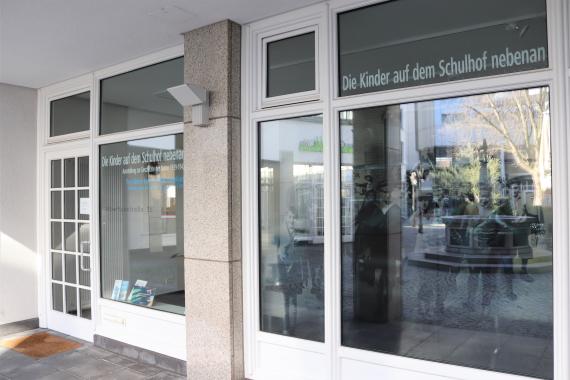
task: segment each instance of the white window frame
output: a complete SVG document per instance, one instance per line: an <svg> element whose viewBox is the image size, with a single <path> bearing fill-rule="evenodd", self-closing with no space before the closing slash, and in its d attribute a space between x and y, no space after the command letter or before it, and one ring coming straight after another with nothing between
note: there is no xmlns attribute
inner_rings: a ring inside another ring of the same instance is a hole
<svg viewBox="0 0 570 380"><path fill-rule="evenodd" d="M93 126L91 122L88 130L57 136L50 136L51 124L51 102L86 92L90 93L90 104L92 105L93 96L92 87L92 75L89 74L51 86L42 89L41 95L38 99L42 98L42 102L47 102L47 106L42 105L42 115L38 114L38 118L45 118L43 122L41 138L42 145L53 144L75 140L86 139L90 137ZM90 109L89 121L92 121L92 109Z"/></svg>
<svg viewBox="0 0 570 380"><path fill-rule="evenodd" d="M95 208L93 220L93 232L95 237L93 250L96 254L98 278L93 289L96 293L98 317L95 327L95 334L161 353L182 360L186 360L185 329L185 315L179 315L111 300L101 297L100 230L99 226L100 220L99 188L100 184L99 169L99 152L100 146L112 143L183 133L185 124L181 122L107 134L100 134L100 98L101 80L183 56L184 52L183 44L175 47L120 64L95 72L93 85L94 97L98 100L94 106L92 150L92 160L94 164L93 193ZM143 337L139 332L143 325L146 332Z"/></svg>
<svg viewBox="0 0 570 380"><path fill-rule="evenodd" d="M297 12L294 20L289 17L278 18L272 18L273 23L260 22L255 30L254 40L256 45L257 57L255 66L261 70L262 74L255 83L257 97L256 108L260 109L321 100L322 84L325 79L320 68L321 62L325 62L324 57L327 31L325 27L326 23L324 16L320 10L322 6L308 7L305 12ZM309 33L315 32L315 89L301 92L269 97L267 95L267 47L269 43Z"/></svg>
<svg viewBox="0 0 570 380"><path fill-rule="evenodd" d="M184 123L180 122L103 135L99 134L100 86L101 80L172 59L184 56L184 45L177 46L109 67L78 78L56 84L39 90L38 99L38 163L37 168L38 187L37 196L38 212L37 216L38 244L41 266L38 278L39 307L40 325L45 326L47 308L51 307L47 302L47 266L44 246L47 238L45 224L45 198L43 184L46 180L45 170L45 153L62 149L87 148L90 154L91 214L92 254L92 320L94 324L94 334L106 337L182 360L186 361L186 315L179 315L101 298L101 287L99 191L99 147L104 144L183 133ZM55 138L49 138L49 113L50 101L87 91L90 91L91 104L90 117L90 131L67 135ZM139 333L144 330L144 334Z"/></svg>
<svg viewBox="0 0 570 380"><path fill-rule="evenodd" d="M452 378L468 380L531 380L527 377L345 347L340 342L341 333L340 200L339 113L345 110L510 90L536 86L549 86L553 171L554 233L553 271L554 361L554 380L570 379L569 357L570 307L569 259L565 253L569 248L569 190L570 134L565 130L570 112L570 43L569 37L570 7L566 0L547 0L548 40L549 68L362 94L338 97L337 14L388 0L371 1L333 0L327 3L291 12L244 26L242 40L242 228L244 306L244 353L246 377L254 379L348 379L360 370L358 379L445 379ZM259 286L258 193L258 124L263 121L315 114L323 113L325 221L325 344L260 332ZM319 38L326 41L321 56L325 58L318 67L323 78L319 102L307 101L264 110L260 89L259 80L265 67L259 65L262 52L259 42L260 31L270 30L272 25L287 26L295 31L300 15L317 12L327 19Z"/></svg>

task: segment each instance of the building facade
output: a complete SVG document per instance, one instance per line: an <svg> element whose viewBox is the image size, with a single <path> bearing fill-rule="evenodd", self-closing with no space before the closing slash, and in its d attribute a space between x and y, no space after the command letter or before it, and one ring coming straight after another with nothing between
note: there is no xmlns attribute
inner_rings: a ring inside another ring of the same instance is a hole
<svg viewBox="0 0 570 380"><path fill-rule="evenodd" d="M23 320L93 342L104 348L199 379L528 379L565 379L570 377L568 252L568 136L570 61L570 6L564 0L487 0L469 3L440 0L336 1L323 2L242 25L226 20L186 32L183 44L39 89L29 108L37 107L35 147L30 139L20 164L36 159L35 209L0 209L0 252L20 252L17 260L0 254L0 272L16 278L0 283L0 290L23 279L9 268L21 266L30 279L18 294L31 296L29 306L4 297L4 309L14 312L0 321L11 326ZM27 244L12 248L3 214L35 214L35 230ZM0 156L3 178L17 174L4 162L18 153L7 148ZM33 112L21 112L2 124L25 124ZM5 196L0 185L0 199L7 205L17 201L18 193Z"/></svg>

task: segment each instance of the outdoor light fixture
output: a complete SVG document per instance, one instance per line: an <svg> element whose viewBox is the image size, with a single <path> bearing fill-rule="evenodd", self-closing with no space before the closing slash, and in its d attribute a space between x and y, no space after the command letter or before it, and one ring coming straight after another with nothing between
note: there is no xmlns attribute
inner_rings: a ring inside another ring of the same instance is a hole
<svg viewBox="0 0 570 380"><path fill-rule="evenodd" d="M183 107L192 106L192 124L199 126L203 126L207 124L209 119L209 94L207 90L199 86L191 84L185 84L168 88L167 90Z"/></svg>

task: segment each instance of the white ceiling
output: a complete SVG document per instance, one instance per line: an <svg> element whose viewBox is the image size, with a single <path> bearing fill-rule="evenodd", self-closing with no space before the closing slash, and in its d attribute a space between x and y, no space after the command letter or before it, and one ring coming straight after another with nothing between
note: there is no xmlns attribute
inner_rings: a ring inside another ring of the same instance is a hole
<svg viewBox="0 0 570 380"><path fill-rule="evenodd" d="M205 25L228 18L242 24L321 1L317 0L99 0L0 0L0 82L17 85L38 88L182 43L181 33Z"/></svg>

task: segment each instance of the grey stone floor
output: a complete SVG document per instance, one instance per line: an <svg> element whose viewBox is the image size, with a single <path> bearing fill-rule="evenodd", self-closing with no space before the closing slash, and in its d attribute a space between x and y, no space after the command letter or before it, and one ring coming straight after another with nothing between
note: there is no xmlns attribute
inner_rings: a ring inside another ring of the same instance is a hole
<svg viewBox="0 0 570 380"><path fill-rule="evenodd" d="M106 351L94 346L90 343L58 333L51 331L51 333L82 343L81 347L75 350L41 359L34 359L11 350L0 346L0 380L67 380L90 379L115 379L136 380L141 379L164 380L180 380L186 378L179 375L165 371L159 368L139 363L131 359ZM43 329L40 329L2 337L2 339L32 334L36 332L47 331Z"/></svg>

